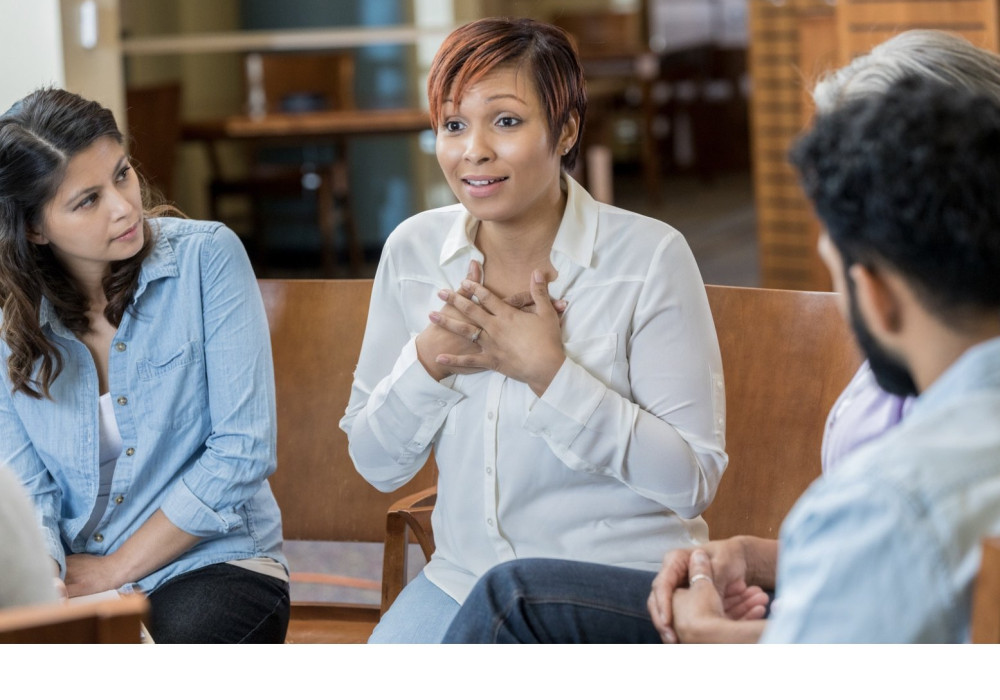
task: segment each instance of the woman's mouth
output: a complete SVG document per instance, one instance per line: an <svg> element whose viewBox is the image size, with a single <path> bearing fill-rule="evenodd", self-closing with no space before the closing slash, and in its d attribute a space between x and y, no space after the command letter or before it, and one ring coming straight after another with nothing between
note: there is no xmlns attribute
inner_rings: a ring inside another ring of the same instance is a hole
<svg viewBox="0 0 1000 700"><path fill-rule="evenodd" d="M465 182L473 186L485 186L508 179L507 177L500 177L496 178L480 178L482 179L466 178L462 180Z"/></svg>
<svg viewBox="0 0 1000 700"><path fill-rule="evenodd" d="M113 239L115 241L127 241L131 240L134 236L138 229L139 226L138 222L121 234Z"/></svg>
<svg viewBox="0 0 1000 700"><path fill-rule="evenodd" d="M467 189L472 196L478 196L480 197L492 195L500 186L504 182L510 178L506 177L483 177L481 178L462 178L462 182L467 186Z"/></svg>

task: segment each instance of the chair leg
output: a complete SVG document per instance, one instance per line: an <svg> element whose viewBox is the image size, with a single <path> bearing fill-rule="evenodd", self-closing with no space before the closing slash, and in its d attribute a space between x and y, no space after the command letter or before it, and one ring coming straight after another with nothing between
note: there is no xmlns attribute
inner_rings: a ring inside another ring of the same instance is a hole
<svg viewBox="0 0 1000 700"><path fill-rule="evenodd" d="M405 584L408 560L408 545L407 526L405 520L397 514L389 512L386 518L386 535L384 547L382 585L381 615L384 615L402 590Z"/></svg>

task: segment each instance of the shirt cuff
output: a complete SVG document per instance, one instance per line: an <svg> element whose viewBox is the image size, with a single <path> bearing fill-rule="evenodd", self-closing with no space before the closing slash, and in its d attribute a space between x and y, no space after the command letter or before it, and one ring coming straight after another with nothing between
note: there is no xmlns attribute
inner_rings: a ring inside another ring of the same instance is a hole
<svg viewBox="0 0 1000 700"><path fill-rule="evenodd" d="M52 531L47 528L43 528L42 531L49 556L58 564L60 578L65 578L66 566L65 551L61 542L57 535L54 535Z"/></svg>
<svg viewBox="0 0 1000 700"><path fill-rule="evenodd" d="M234 512L218 512L203 503L181 479L173 487L161 506L164 513L175 526L196 537L206 537L233 531L242 526L241 518Z"/></svg>
<svg viewBox="0 0 1000 700"><path fill-rule="evenodd" d="M393 430L404 430L402 434L411 433L412 437L405 449L408 454L420 454L434 437L453 407L463 399L464 395L453 389L454 376L450 376L439 382L428 373L419 360L415 345L415 339L411 339L403 348L392 370L387 393L375 412L376 420L373 429L378 433L378 426L386 427L393 426ZM378 437L382 444L392 444L387 434ZM408 423L412 426L409 430L404 428ZM419 425L413 426L414 419Z"/></svg>
<svg viewBox="0 0 1000 700"><path fill-rule="evenodd" d="M544 393L529 410L523 426L531 435L542 438L568 448L588 423L609 389L583 367L567 357Z"/></svg>

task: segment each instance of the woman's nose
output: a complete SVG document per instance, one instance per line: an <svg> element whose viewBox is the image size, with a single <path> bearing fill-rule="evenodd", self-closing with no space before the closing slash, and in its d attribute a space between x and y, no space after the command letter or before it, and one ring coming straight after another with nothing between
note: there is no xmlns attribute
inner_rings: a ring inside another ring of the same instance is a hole
<svg viewBox="0 0 1000 700"><path fill-rule="evenodd" d="M134 213L134 208L132 202L129 198L126 193L114 188L111 196L111 211L113 216L116 220L128 217Z"/></svg>
<svg viewBox="0 0 1000 700"><path fill-rule="evenodd" d="M493 152L488 140L483 136L481 132L469 132L464 156L467 161L476 164L487 162L493 157Z"/></svg>

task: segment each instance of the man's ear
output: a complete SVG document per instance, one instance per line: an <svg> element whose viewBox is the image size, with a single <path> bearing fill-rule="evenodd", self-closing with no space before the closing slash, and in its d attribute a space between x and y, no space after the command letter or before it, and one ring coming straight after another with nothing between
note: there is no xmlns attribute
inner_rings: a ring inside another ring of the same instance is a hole
<svg viewBox="0 0 1000 700"><path fill-rule="evenodd" d="M858 309L870 331L878 338L894 335L900 331L903 305L899 289L887 275L877 269L860 264L853 264L847 272L854 284Z"/></svg>

